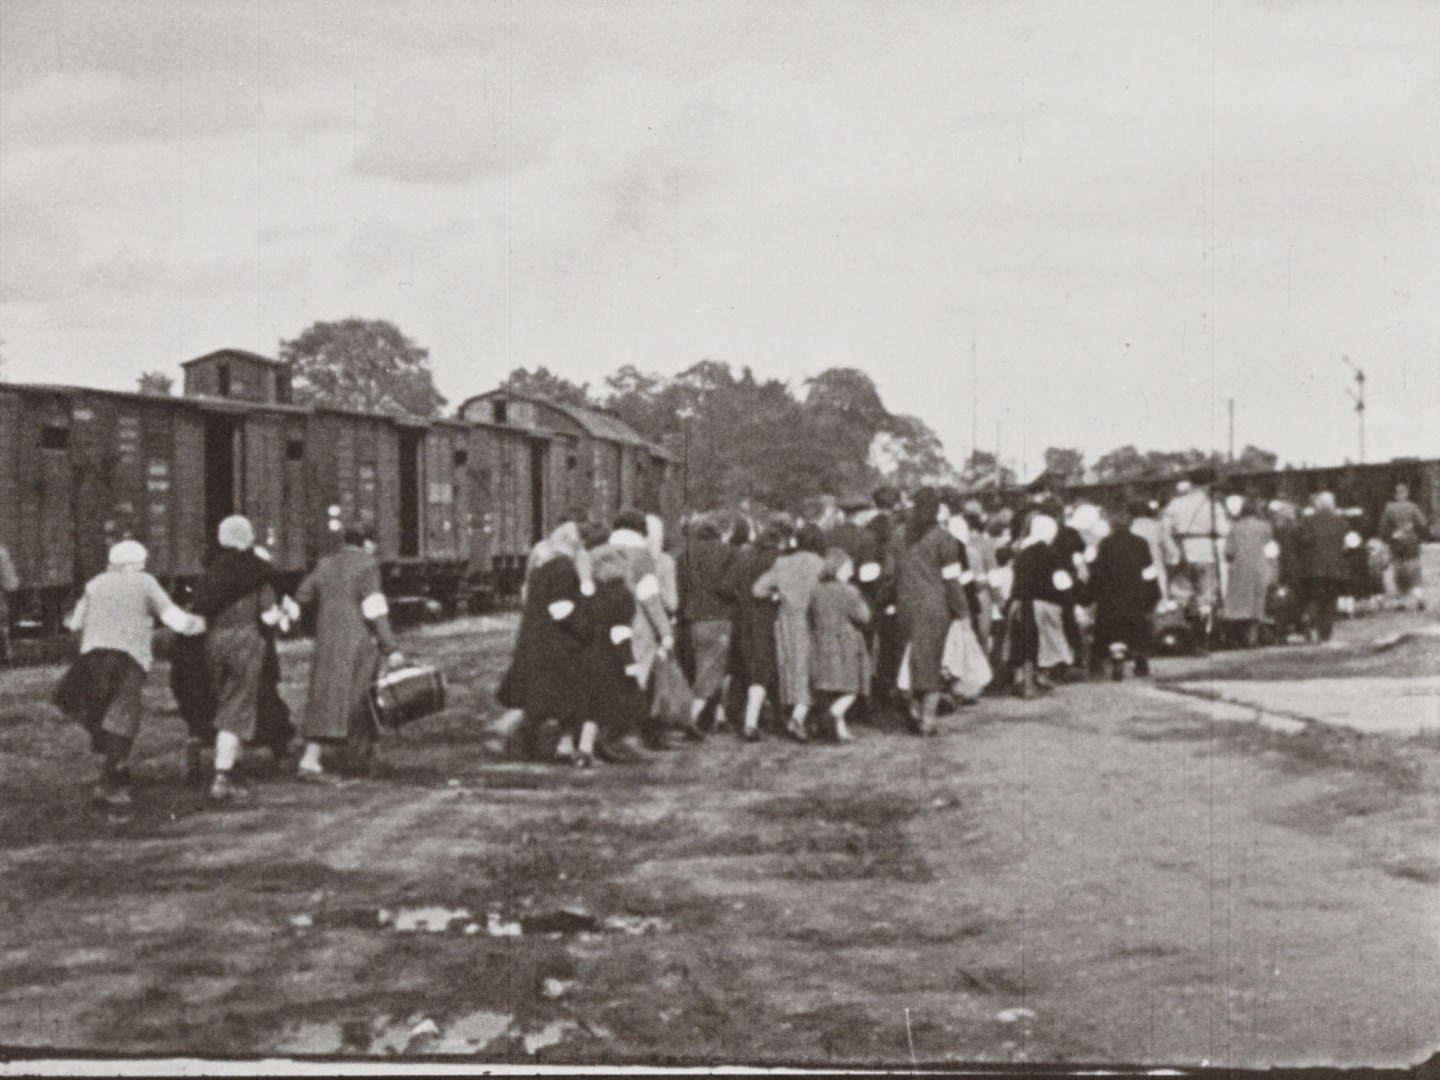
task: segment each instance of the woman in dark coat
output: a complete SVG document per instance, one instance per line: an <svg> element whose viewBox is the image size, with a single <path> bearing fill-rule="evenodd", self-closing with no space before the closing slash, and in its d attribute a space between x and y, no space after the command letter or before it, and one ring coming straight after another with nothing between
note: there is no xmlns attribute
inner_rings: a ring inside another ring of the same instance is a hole
<svg viewBox="0 0 1440 1080"><path fill-rule="evenodd" d="M512 661L497 696L504 706L524 710L528 732L533 735L545 721L558 721L563 732L557 756L572 759L574 740L585 720L589 699L584 678L583 651L590 632L582 605L585 599L576 561L584 549L575 523L567 523L552 533L544 562L534 568L527 582L525 600Z"/></svg>
<svg viewBox="0 0 1440 1080"><path fill-rule="evenodd" d="M1037 674L1037 668L1048 668L1073 661L1063 630L1060 604L1074 584L1068 571L1057 567L1056 557L1051 547L1058 531L1055 519L1036 511L1028 520L1028 531L1013 562L1013 577L1007 619L1008 664L1021 674L1021 696L1032 697L1037 683L1051 685Z"/></svg>
<svg viewBox="0 0 1440 1080"><path fill-rule="evenodd" d="M934 489L922 488L915 492L897 565L896 605L900 631L908 653L909 692L919 701L918 724L920 734L934 733L940 695L946 684L942 664L946 637L952 620L970 617L965 587L969 583L967 558L963 546L945 528L941 502Z"/></svg>
<svg viewBox="0 0 1440 1080"><path fill-rule="evenodd" d="M777 610L772 600L753 597L752 590L755 583L773 567L786 536L783 526L773 523L765 526L754 544L748 544L740 548L732 561L732 592L736 598L732 643L733 674L737 683L746 687L746 701L743 737L751 742L759 738L759 718L768 693L773 698L777 692L778 668L775 629Z"/></svg>
<svg viewBox="0 0 1440 1080"><path fill-rule="evenodd" d="M1100 540L1090 572L1090 591L1096 605L1094 640L1097 653L1110 657L1112 679L1122 679L1125 659L1134 658L1136 676L1148 675L1148 651L1151 615L1160 598L1159 573L1147 541L1131 532L1132 510L1122 508L1111 517L1111 532ZM1234 541L1239 525L1229 538Z"/></svg>
<svg viewBox="0 0 1440 1080"><path fill-rule="evenodd" d="M586 618L589 625L588 640L584 645L582 661L588 706L577 749L576 765L589 766L597 759L615 763L637 760L623 750L621 740L646 719L646 699L638 680L632 645L632 624L637 607L626 580L627 564L622 554L614 548L597 549L591 558L596 591L586 604Z"/></svg>

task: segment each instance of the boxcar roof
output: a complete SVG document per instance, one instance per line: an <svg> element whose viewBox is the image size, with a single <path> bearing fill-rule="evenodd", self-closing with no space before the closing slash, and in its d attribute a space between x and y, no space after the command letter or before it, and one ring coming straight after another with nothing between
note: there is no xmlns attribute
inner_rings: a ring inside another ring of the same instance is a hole
<svg viewBox="0 0 1440 1080"><path fill-rule="evenodd" d="M180 363L182 368L221 356L230 356L280 367L289 367L287 362L247 350L235 348L222 348Z"/></svg>
<svg viewBox="0 0 1440 1080"><path fill-rule="evenodd" d="M601 410L555 401L547 398L515 392L505 387L501 387L469 398L460 405L461 412L472 402L483 400L499 395L514 399L532 402L553 408L574 420L587 434L594 438L645 448L657 456L673 461L673 455L663 447L646 439L627 423L618 417Z"/></svg>

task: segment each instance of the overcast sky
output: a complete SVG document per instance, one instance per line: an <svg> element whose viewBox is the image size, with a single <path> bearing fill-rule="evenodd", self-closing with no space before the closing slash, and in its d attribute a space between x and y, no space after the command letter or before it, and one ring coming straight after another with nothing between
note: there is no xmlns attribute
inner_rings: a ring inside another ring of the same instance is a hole
<svg viewBox="0 0 1440 1080"><path fill-rule="evenodd" d="M1236 398L1237 447L1253 441L1292 461L1337 462L1357 453L1344 354L1369 373L1368 458L1440 453L1440 4L1433 0L882 2L368 3L291 0L4 0L0 5L0 334L8 379L132 388L137 375L227 345L267 352L314 321L355 315L390 319L430 351L441 389L453 402L493 386L513 365L540 365L592 383L624 362L667 373L711 357L795 381L834 365L868 370L891 409L923 416L958 463L972 444L972 378L977 374L979 442L1037 470L1044 446L1226 447L1225 398Z"/></svg>

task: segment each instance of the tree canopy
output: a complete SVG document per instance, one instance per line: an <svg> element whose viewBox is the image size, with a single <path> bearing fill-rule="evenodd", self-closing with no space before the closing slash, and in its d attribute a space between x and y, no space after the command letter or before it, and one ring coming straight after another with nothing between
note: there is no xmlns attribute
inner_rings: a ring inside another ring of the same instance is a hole
<svg viewBox="0 0 1440 1080"><path fill-rule="evenodd" d="M280 342L280 358L292 366L294 395L299 403L426 417L436 417L446 402L435 387L427 350L406 337L394 324L384 320L367 320L353 317L334 322L316 322L293 340Z"/></svg>
<svg viewBox="0 0 1440 1080"><path fill-rule="evenodd" d="M501 385L506 389L523 396L536 397L557 403L594 408L596 403L591 396L588 383L576 383L552 372L542 365L531 371L519 366L513 369Z"/></svg>
<svg viewBox="0 0 1440 1080"><path fill-rule="evenodd" d="M138 392L145 395L154 396L169 396L173 395L174 379L161 371L143 372L138 379Z"/></svg>

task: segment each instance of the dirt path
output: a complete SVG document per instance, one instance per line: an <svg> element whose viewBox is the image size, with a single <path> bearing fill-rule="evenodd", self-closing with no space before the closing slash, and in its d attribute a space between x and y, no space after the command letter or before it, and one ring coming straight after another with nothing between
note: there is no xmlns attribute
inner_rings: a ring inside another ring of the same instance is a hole
<svg viewBox="0 0 1440 1080"><path fill-rule="evenodd" d="M1412 1064L1440 1047L1440 744L1311 728L1297 735L1212 720L1198 701L1168 701L1123 684L1067 686L1040 702L993 701L949 719L945 735L929 742L865 726L852 747L743 744L725 735L638 768L581 772L495 761L479 740L507 630L497 624L409 635L406 652L442 661L456 689L456 708L388 741L381 777L329 791L258 777L252 806L215 811L176 786L178 721L157 720L141 748L139 811L118 823L85 808L83 739L32 706L53 672L0 674L0 1045L178 1053L435 1052L547 1061L669 1058L833 1062L1053 1059L1256 1066L1309 1063ZM398 931L396 914L432 906L457 915L446 932ZM303 697L305 648L286 650L287 692ZM167 702L159 672L150 687L157 714Z"/></svg>

